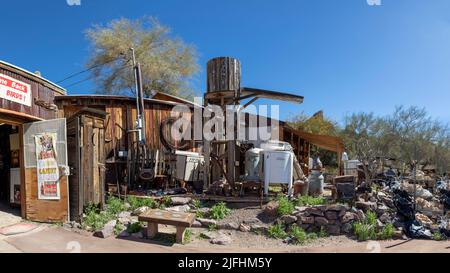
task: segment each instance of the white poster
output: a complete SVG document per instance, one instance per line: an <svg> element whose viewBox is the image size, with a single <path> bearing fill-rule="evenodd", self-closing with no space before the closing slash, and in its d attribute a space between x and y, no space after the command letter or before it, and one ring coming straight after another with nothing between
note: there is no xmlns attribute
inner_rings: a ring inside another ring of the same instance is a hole
<svg viewBox="0 0 450 273"><path fill-rule="evenodd" d="M56 145L57 135L56 133L42 133L44 134L35 135L36 148L37 164L38 195L38 199L56 200L60 200L60 193L59 180L60 178L58 165L56 157L57 157Z"/></svg>
<svg viewBox="0 0 450 273"><path fill-rule="evenodd" d="M31 96L32 98L31 89L31 85L25 83L0 73L0 98L1 98L28 106L31 106Z"/></svg>

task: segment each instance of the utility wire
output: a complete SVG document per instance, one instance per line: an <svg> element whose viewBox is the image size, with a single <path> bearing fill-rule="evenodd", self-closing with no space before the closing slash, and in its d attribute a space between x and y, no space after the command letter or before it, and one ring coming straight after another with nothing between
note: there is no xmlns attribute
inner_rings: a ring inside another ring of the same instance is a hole
<svg viewBox="0 0 450 273"><path fill-rule="evenodd" d="M67 89L68 88L79 84L90 80L96 77L94 76L90 76L84 79L73 83L64 87L65 88ZM134 65L126 65L119 69L119 71L120 71L133 66Z"/></svg>
<svg viewBox="0 0 450 273"><path fill-rule="evenodd" d="M94 65L84 70L73 74L68 76L65 78L61 80L56 82L56 84L58 84L74 77L87 72L98 67L111 63L117 60L118 60L123 57L123 55L119 55L121 56L115 58L111 60L106 61L106 62Z"/></svg>

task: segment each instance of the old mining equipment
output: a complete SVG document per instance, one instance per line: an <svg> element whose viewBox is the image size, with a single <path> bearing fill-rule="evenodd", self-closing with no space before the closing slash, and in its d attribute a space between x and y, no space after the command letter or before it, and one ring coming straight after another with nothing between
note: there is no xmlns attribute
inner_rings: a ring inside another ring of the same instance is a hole
<svg viewBox="0 0 450 273"><path fill-rule="evenodd" d="M240 158L248 149L242 146L244 144L237 140L237 131L238 129L237 114L260 98L264 98L287 101L295 103L302 103L304 98L301 96L278 92L245 87L241 87L241 64L239 60L229 57L219 57L210 60L207 64L207 90L204 97L204 107L206 111L214 106L219 106L224 113L231 107L234 107L233 117L222 121L224 126L217 126L215 134L220 137L211 141L204 139L203 153L205 161L205 171L204 182L207 187L213 182L225 179L230 186L232 190L241 190L236 187L236 183L242 184L243 181L238 181L245 170L241 166L244 161ZM234 137L228 136L225 138L224 128L231 128L235 128ZM241 101L250 99L245 105L241 106ZM204 123L205 124L210 118L205 118Z"/></svg>

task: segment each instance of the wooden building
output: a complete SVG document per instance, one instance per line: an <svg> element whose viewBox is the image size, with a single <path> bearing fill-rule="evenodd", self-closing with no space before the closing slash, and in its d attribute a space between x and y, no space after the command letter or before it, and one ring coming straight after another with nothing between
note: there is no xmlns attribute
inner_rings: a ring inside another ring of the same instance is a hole
<svg viewBox="0 0 450 273"><path fill-rule="evenodd" d="M0 196L2 202L20 206L22 217L33 221L54 222L60 222L68 220L68 186L66 170L58 170L55 160L61 166L67 166L65 124L64 120L56 119L57 113L53 98L57 95L64 95L66 91L62 88L39 75L5 62L0 61L0 168L0 175L4 178L0 182ZM58 181L49 181L51 176L58 177ZM42 140L42 147L37 146L38 140Z"/></svg>

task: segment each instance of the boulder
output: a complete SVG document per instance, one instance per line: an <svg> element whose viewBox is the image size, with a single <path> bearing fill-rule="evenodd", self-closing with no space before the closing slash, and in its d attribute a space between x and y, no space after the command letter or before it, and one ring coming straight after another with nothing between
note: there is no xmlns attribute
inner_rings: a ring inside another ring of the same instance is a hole
<svg viewBox="0 0 450 273"><path fill-rule="evenodd" d="M313 218L315 219L315 224L319 226L323 226L328 224L330 222L324 217L317 217Z"/></svg>
<svg viewBox="0 0 450 273"><path fill-rule="evenodd" d="M341 227L338 225L327 225L326 228L327 233L331 235L340 235L341 231Z"/></svg>
<svg viewBox="0 0 450 273"><path fill-rule="evenodd" d="M296 223L301 224L314 224L314 217L312 216L302 216L298 218L298 222Z"/></svg>
<svg viewBox="0 0 450 273"><path fill-rule="evenodd" d="M173 207L174 206L185 205L189 204L192 200L192 198L188 197L173 197L171 198L172 202Z"/></svg>
<svg viewBox="0 0 450 273"><path fill-rule="evenodd" d="M131 217L131 212L127 211L123 211L118 214L118 218L127 218Z"/></svg>
<svg viewBox="0 0 450 273"><path fill-rule="evenodd" d="M133 215L138 216L143 213L147 212L147 211L151 209L147 206L143 206L141 207L140 207L134 210L132 214Z"/></svg>
<svg viewBox="0 0 450 273"><path fill-rule="evenodd" d="M278 214L278 207L279 205L277 201L270 201L266 206L264 210L264 212L267 216L272 217L276 217Z"/></svg>
<svg viewBox="0 0 450 273"><path fill-rule="evenodd" d="M343 210L345 211L350 209L349 208L348 205L342 204L334 204L327 207L328 212L329 211L332 211L339 212Z"/></svg>
<svg viewBox="0 0 450 273"><path fill-rule="evenodd" d="M297 217L292 215L284 215L286 216L282 216L281 219L286 225L289 225L296 222L297 221Z"/></svg>
<svg viewBox="0 0 450 273"><path fill-rule="evenodd" d="M385 224L391 223L391 218L389 214L387 213L383 213L385 214L382 214L379 218L380 221Z"/></svg>
<svg viewBox="0 0 450 273"><path fill-rule="evenodd" d="M349 234L351 233L353 229L353 225L350 223L346 223L342 225L341 228L341 232L346 233L344 234Z"/></svg>
<svg viewBox="0 0 450 273"><path fill-rule="evenodd" d="M114 228L117 222L116 220L112 220L105 224L103 228L94 232L94 236L96 237L103 238L107 238L113 235L114 235Z"/></svg>
<svg viewBox="0 0 450 273"><path fill-rule="evenodd" d="M377 204L374 202L365 202L359 201L355 203L355 207L364 211L365 212L370 211L368 210L376 211L377 207Z"/></svg>
<svg viewBox="0 0 450 273"><path fill-rule="evenodd" d="M220 234L220 235L216 237L211 239L210 242L210 243L220 245L227 245L231 243L232 241L231 237L227 235L223 234Z"/></svg>
<svg viewBox="0 0 450 273"><path fill-rule="evenodd" d="M200 236L205 239L210 239L208 240L218 237L218 233L217 232L205 231L206 232L202 232L201 231Z"/></svg>
<svg viewBox="0 0 450 273"><path fill-rule="evenodd" d="M385 206L387 205L382 204L380 206L379 204L376 210L377 215L380 216L389 211L389 207Z"/></svg>
<svg viewBox="0 0 450 273"><path fill-rule="evenodd" d="M244 220L241 222L248 225L261 223L261 221L257 218L252 218Z"/></svg>
<svg viewBox="0 0 450 273"><path fill-rule="evenodd" d="M229 230L235 230L239 229L239 224L234 222L228 222L226 223L218 223L217 225L218 229Z"/></svg>
<svg viewBox="0 0 450 273"><path fill-rule="evenodd" d="M166 208L167 211L177 212L181 212L185 213L190 211L190 209L189 205L179 205L177 206Z"/></svg>
<svg viewBox="0 0 450 273"><path fill-rule="evenodd" d="M208 227L212 225L217 225L217 221L212 219L198 218L197 217L197 221L200 222L203 227Z"/></svg>
<svg viewBox="0 0 450 273"><path fill-rule="evenodd" d="M122 238L126 237L130 237L132 235L130 233L125 230L121 232L118 236L118 237L122 237Z"/></svg>
<svg viewBox="0 0 450 273"><path fill-rule="evenodd" d="M333 211L326 211L325 213L325 217L329 220L337 220L338 218L337 212Z"/></svg>
<svg viewBox="0 0 450 273"><path fill-rule="evenodd" d="M253 224L249 226L251 227L250 228L252 232L259 233L265 233L267 231L268 227L260 224Z"/></svg>
<svg viewBox="0 0 450 273"><path fill-rule="evenodd" d="M319 208L315 207L311 207L307 209L306 212L308 215L319 216L323 217L324 215L324 211Z"/></svg>
<svg viewBox="0 0 450 273"><path fill-rule="evenodd" d="M346 212L344 216L341 219L341 221L343 224L351 222L357 220L358 216L354 213L350 212Z"/></svg>
<svg viewBox="0 0 450 273"><path fill-rule="evenodd" d="M192 225L193 228L201 228L202 227L202 223L197 220L194 220L193 224Z"/></svg>
<svg viewBox="0 0 450 273"><path fill-rule="evenodd" d="M366 215L364 214L363 210L357 210L357 212L356 212L358 220L362 221L366 219Z"/></svg>
<svg viewBox="0 0 450 273"><path fill-rule="evenodd" d="M429 227L434 224L433 223L431 219L430 221L430 218L423 214L419 213L418 213L415 215L417 220L424 226Z"/></svg>
<svg viewBox="0 0 450 273"><path fill-rule="evenodd" d="M131 237L138 239L140 239L144 238L143 234L140 230L139 232L133 233L132 232Z"/></svg>

